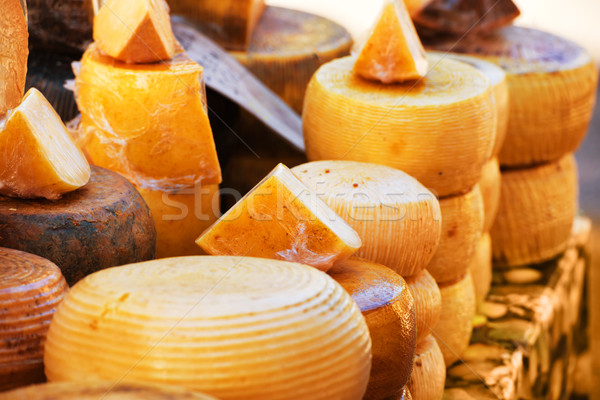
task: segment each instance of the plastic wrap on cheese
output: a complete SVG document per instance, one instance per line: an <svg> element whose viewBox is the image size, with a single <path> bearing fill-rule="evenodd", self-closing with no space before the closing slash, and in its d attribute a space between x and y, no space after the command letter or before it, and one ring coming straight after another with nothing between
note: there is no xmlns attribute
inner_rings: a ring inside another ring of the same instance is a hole
<svg viewBox="0 0 600 400"><path fill-rule="evenodd" d="M111 169L122 174L138 186L150 189L174 190L192 187L197 184L218 184L221 180L221 172L207 112L202 67L189 59L182 51L171 60L152 64L127 64L103 55L93 43L85 52L80 64L74 65L75 78L75 98L81 113L78 136L78 142L92 163Z"/></svg>

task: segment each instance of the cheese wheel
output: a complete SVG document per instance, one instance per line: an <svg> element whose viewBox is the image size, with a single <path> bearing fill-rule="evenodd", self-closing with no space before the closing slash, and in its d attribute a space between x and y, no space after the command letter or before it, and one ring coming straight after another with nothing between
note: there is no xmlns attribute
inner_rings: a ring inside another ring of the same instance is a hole
<svg viewBox="0 0 600 400"><path fill-rule="evenodd" d="M483 232L490 232L497 214L500 201L501 183L501 175L499 163L497 158L493 158L484 165L481 178L479 185L483 201L484 213L484 217Z"/></svg>
<svg viewBox="0 0 600 400"><path fill-rule="evenodd" d="M138 186L150 189L173 190L190 188L197 184L218 184L221 180L221 173L206 108L202 67L188 58L184 53L180 53L170 61L150 64L125 64L102 54L96 45L92 44L85 53L79 66L75 68L75 97L82 116L79 141L92 163L121 173Z"/></svg>
<svg viewBox="0 0 600 400"><path fill-rule="evenodd" d="M203 187L199 186L193 189L183 190L176 192L169 192L137 188L151 212L155 223L157 235L156 258L162 258L205 254L200 247L196 245L195 241L201 233L216 221L220 215L220 197L218 185L208 185Z"/></svg>
<svg viewBox="0 0 600 400"><path fill-rule="evenodd" d="M59 117L45 97L37 89L33 88L28 91L20 105L10 112L4 126L0 128L0 194L14 197L27 198L43 197L54 200L59 198L64 194L84 186L90 180L90 166Z"/></svg>
<svg viewBox="0 0 600 400"><path fill-rule="evenodd" d="M477 186L466 194L452 197L443 198L439 200L442 217L442 232L439 246L427 269L438 283L452 281L464 275L477 248L482 233L484 218L483 201L479 187Z"/></svg>
<svg viewBox="0 0 600 400"><path fill-rule="evenodd" d="M418 273L426 267L438 247L441 225L440 205L434 195L416 180L401 171L381 165L349 161L321 161L302 164L293 168L292 172L312 191L347 222L359 234L363 245L356 255L387 266L403 276L410 276Z"/></svg>
<svg viewBox="0 0 600 400"><path fill-rule="evenodd" d="M236 51L230 52L234 57L294 109L299 113L302 112L304 97L307 86L313 74L321 65L334 59L348 55L352 44L352 37L345 28L334 22L322 17L301 11L271 6L267 6L246 51Z"/></svg>
<svg viewBox="0 0 600 400"><path fill-rule="evenodd" d="M0 119L4 116L7 111L19 105L23 96L27 69L28 45L27 18L27 11L24 4L17 0L3 0L0 9Z"/></svg>
<svg viewBox="0 0 600 400"><path fill-rule="evenodd" d="M434 55L427 55L431 67L426 80L393 85L386 85L362 79L351 72L356 58L350 57L338 59L322 66L313 76L307 90L303 119L303 127L308 160L341 159L378 163L403 170L443 197L468 191L479 181L483 165L490 157L494 139L496 109L492 102L490 83L483 73L466 64Z"/></svg>
<svg viewBox="0 0 600 400"><path fill-rule="evenodd" d="M463 351L468 347L472 332L472 321L475 314L475 296L473 282L470 273L467 274L455 281L439 285L442 298L442 309L439 320L432 332L442 352L445 365L449 366L458 360Z"/></svg>
<svg viewBox="0 0 600 400"><path fill-rule="evenodd" d="M44 360L48 381L117 380L174 384L207 393L221 399L361 399L367 386L371 364L371 343L366 323L356 304L340 285L324 273L301 264L249 257L197 256L164 259L103 270L87 277L72 288L54 316L47 338Z"/></svg>
<svg viewBox="0 0 600 400"><path fill-rule="evenodd" d="M98 47L109 56L128 63L149 63L171 59L176 54L176 43L171 26L168 6L165 0L130 0L126 2L119 0L107 0L94 18L93 37Z"/></svg>
<svg viewBox="0 0 600 400"><path fill-rule="evenodd" d="M258 257L277 259L303 263L326 271L331 268L336 261L347 258L360 248L361 241L358 235L348 224L313 193L283 164L279 165L199 237L196 242L207 253L215 255L228 255Z"/></svg>
<svg viewBox="0 0 600 400"><path fill-rule="evenodd" d="M553 258L565 250L571 234L572 224L578 209L578 191L576 162L573 155L569 155L556 162L525 169L506 170L502 173L501 196L497 217L491 231L494 263L503 266L517 266L540 262Z"/></svg>
<svg viewBox="0 0 600 400"><path fill-rule="evenodd" d="M484 301L490 290L492 282L492 242L490 234L484 233L481 238L477 247L477 250L472 258L468 268L471 274L474 286L476 300L478 304Z"/></svg>
<svg viewBox="0 0 600 400"><path fill-rule="evenodd" d="M171 386L145 385L126 383L100 382L83 383L71 382L59 382L32 386L7 392L2 394L2 399L7 400L54 400L59 399L66 400L70 399L85 400L96 400L100 399L107 400L215 400L213 397Z"/></svg>
<svg viewBox="0 0 600 400"><path fill-rule="evenodd" d="M446 368L443 355L437 342L432 335L428 335L423 341L418 344L415 356L413 370L409 382L407 386L411 394L415 399L426 400L441 400L444 391L446 376Z"/></svg>
<svg viewBox="0 0 600 400"><path fill-rule="evenodd" d="M590 55L581 47L565 39L538 30L514 26L510 26L493 33L468 35L457 42L452 40L428 43L429 47L463 53L475 54L502 67L506 72L510 98L509 105L508 133L499 156L501 166L524 166L556 160L576 149L585 135L593 111L598 77L598 72Z"/></svg>
<svg viewBox="0 0 600 400"><path fill-rule="evenodd" d="M58 267L50 261L34 255L12 249L0 248L0 308L2 315L0 322L0 392L9 389L44 381L43 362L43 352L45 339L49 324L58 305L66 294L68 287Z"/></svg>
<svg viewBox="0 0 600 400"><path fill-rule="evenodd" d="M407 284L414 300L415 307L417 334L417 343L421 343L430 333L432 328L436 325L440 315L441 309L441 296L439 288L435 280L427 270L424 270L419 273L409 277L405 278Z"/></svg>
<svg viewBox="0 0 600 400"><path fill-rule="evenodd" d="M415 304L406 282L396 273L385 266L356 257L339 262L329 271L329 275L341 285L352 297L365 317L372 343L372 365L370 379L364 399L385 399L399 395L411 374L416 343Z"/></svg>
<svg viewBox="0 0 600 400"><path fill-rule="evenodd" d="M39 255L57 264L70 285L92 272L105 268L155 258L156 233L150 212L139 194L132 185L119 175L98 167L93 167L90 182L79 190L66 194L60 201L36 200L24 200L0 196L0 246L16 249Z"/></svg>
<svg viewBox="0 0 600 400"><path fill-rule="evenodd" d="M408 388L405 386L402 390L399 395L394 398L396 400L412 400L412 396Z"/></svg>

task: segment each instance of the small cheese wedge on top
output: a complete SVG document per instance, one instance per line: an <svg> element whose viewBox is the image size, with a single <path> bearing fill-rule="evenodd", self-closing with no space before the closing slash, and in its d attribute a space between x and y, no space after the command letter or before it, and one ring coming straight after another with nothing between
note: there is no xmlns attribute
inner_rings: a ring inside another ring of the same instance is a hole
<svg viewBox="0 0 600 400"><path fill-rule="evenodd" d="M382 12L374 26L369 37L361 50L354 66L355 73L364 78L379 81L386 84L422 78L427 74L428 64L424 50L403 0L386 0Z"/></svg>
<svg viewBox="0 0 600 400"><path fill-rule="evenodd" d="M0 155L0 194L13 197L28 198L43 197L49 199L58 199L63 194L84 186L89 181L91 172L90 167L83 154L78 148L58 115L42 94L33 87L26 94L21 104L9 113L6 119L0 122Z"/></svg>
<svg viewBox="0 0 600 400"><path fill-rule="evenodd" d="M176 43L170 23L169 8L165 0L108 0L94 18L93 38L104 52L114 58L129 63L148 63L171 59L176 51Z"/></svg>
<svg viewBox="0 0 600 400"><path fill-rule="evenodd" d="M347 258L360 248L361 241L358 235L348 224L313 193L283 164L280 164L195 241L208 253L215 255L233 255L268 258L303 263L325 271L332 267L335 261Z"/></svg>

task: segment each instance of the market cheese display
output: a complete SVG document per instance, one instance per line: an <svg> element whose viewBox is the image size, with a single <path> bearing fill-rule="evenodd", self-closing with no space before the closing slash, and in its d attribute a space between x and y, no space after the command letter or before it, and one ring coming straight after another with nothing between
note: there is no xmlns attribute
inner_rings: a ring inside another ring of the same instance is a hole
<svg viewBox="0 0 600 400"><path fill-rule="evenodd" d="M196 22L201 31L226 49L235 50L242 50L248 48L252 35L265 8L264 0L167 0L173 14L180 14L187 17Z"/></svg>
<svg viewBox="0 0 600 400"><path fill-rule="evenodd" d="M25 251L48 259L60 267L68 283L72 285L85 276L100 269L135 262L149 260L155 257L156 232L150 211L134 187L120 175L98 167L93 166L89 183L80 189L66 194L57 201L42 199L19 199L0 196L0 246Z"/></svg>
<svg viewBox="0 0 600 400"><path fill-rule="evenodd" d="M441 350L436 340L432 335L429 335L417 345L413 370L409 382L407 386L414 399L431 400L438 400L442 399L446 377L446 368Z"/></svg>
<svg viewBox="0 0 600 400"><path fill-rule="evenodd" d="M436 325L440 315L441 309L441 294L438 285L435 280L427 270L424 270L419 273L409 277L405 278L406 282L414 300L415 307L417 334L417 343L421 343L430 333L432 328Z"/></svg>
<svg viewBox="0 0 600 400"><path fill-rule="evenodd" d="M237 60L278 95L296 111L301 114L306 88L314 72L323 64L336 58L349 55L352 44L352 36L343 26L320 16L296 10L267 5L246 50L229 51ZM208 0L205 3L213 3Z"/></svg>
<svg viewBox="0 0 600 400"><path fill-rule="evenodd" d="M442 308L439 319L432 332L441 350L445 364L449 366L459 359L462 352L468 347L472 332L472 321L475 314L476 304L473 282L470 274L468 271L465 275L454 281L443 284L439 284L442 300Z"/></svg>
<svg viewBox="0 0 600 400"><path fill-rule="evenodd" d="M58 199L64 194L84 186L90 180L90 166L57 114L42 94L37 89L33 88L28 91L20 105L11 111L0 129L0 194L20 198L37 198Z"/></svg>
<svg viewBox="0 0 600 400"><path fill-rule="evenodd" d="M53 314L66 293L68 288L59 268L51 262L38 256L15 250L0 247L0 308L2 315L0 322L0 392L17 387L44 381L43 354L45 338ZM0 393L0 399L5 397Z"/></svg>
<svg viewBox="0 0 600 400"><path fill-rule="evenodd" d="M438 283L452 281L463 275L467 271L469 263L477 248L482 233L484 218L483 202L479 186L477 186L466 194L452 197L443 198L439 200L442 217L442 232L439 246L434 256L426 268Z"/></svg>
<svg viewBox="0 0 600 400"><path fill-rule="evenodd" d="M32 386L3 393L0 396L4 400L54 400L58 399L67 400L71 399L84 400L96 400L100 399L109 400L217 400L211 396L206 395L171 386L146 385L127 383L99 382L84 383L70 382L59 382Z"/></svg>
<svg viewBox="0 0 600 400"><path fill-rule="evenodd" d="M415 314L415 304L407 283L396 273L385 266L355 257L337 263L328 273L335 280L350 294L365 317L372 343L372 364L370 380L364 399L382 399L395 398L401 393L411 374L417 336L417 328Z"/></svg>
<svg viewBox="0 0 600 400"><path fill-rule="evenodd" d="M169 8L165 0L130 0L126 2L118 0L107 0L94 18L93 31L93 38L99 48L109 56L127 63L148 63L170 59L175 55L176 45L170 22Z"/></svg>
<svg viewBox="0 0 600 400"><path fill-rule="evenodd" d="M386 0L381 14L378 18L366 42L359 51L354 67L354 72L363 78L378 81L386 84L423 78L427 74L428 64L424 50L403 0Z"/></svg>
<svg viewBox="0 0 600 400"><path fill-rule="evenodd" d="M481 237L475 253L470 262L468 270L469 270L473 281L475 293L475 297L478 305L479 304L484 301L490 290L492 282L492 241L489 233L484 233Z"/></svg>
<svg viewBox="0 0 600 400"><path fill-rule="evenodd" d="M4 116L8 110L16 107L20 104L24 91L27 68L28 46L27 15L26 5L18 0L3 0L0 9L0 119Z"/></svg>
<svg viewBox="0 0 600 400"><path fill-rule="evenodd" d="M500 266L516 266L537 263L553 258L565 250L570 235L573 222L578 209L578 189L576 164L573 155L567 155L556 162L528 168L504 171L502 175L501 196L498 213L491 231L494 262Z"/></svg>
<svg viewBox="0 0 600 400"><path fill-rule="evenodd" d="M557 160L578 147L586 133L595 101L598 73L591 56L582 48L570 41L539 30L515 26L509 26L493 32L482 34L472 33L457 41L452 38L425 40L426 47L476 55L501 66L506 72L510 99L509 103L508 132L499 155L500 164L504 166L526 166Z"/></svg>
<svg viewBox="0 0 600 400"><path fill-rule="evenodd" d="M249 257L197 256L164 259L103 270L89 276L73 286L55 314L48 333L44 359L46 376L50 382L106 380L124 382L148 382L177 385L223 399L338 399L361 400L365 392L371 367L371 342L367 325L357 305L341 286L323 272L301 264Z"/></svg>
<svg viewBox="0 0 600 400"><path fill-rule="evenodd" d="M313 76L307 90L303 116L303 127L308 160L341 159L379 163L402 170L442 197L470 190L480 179L481 169L490 157L494 140L496 109L492 102L490 82L483 73L466 64L436 55L427 55L430 69L425 79L416 84L412 82L390 85L365 80L354 74L353 69L356 58L351 56L335 60L322 66Z"/></svg>
<svg viewBox="0 0 600 400"><path fill-rule="evenodd" d="M438 246L442 223L439 203L433 194L415 179L399 170L381 165L350 161L337 160L305 163L292 168L292 172L313 192L346 221L359 234L363 245L356 255L389 267L404 277L415 275L427 266Z"/></svg>
<svg viewBox="0 0 600 400"><path fill-rule="evenodd" d="M261 257L304 263L326 271L337 261L349 257L361 247L361 240L357 233L339 216L326 205L315 193L310 191L284 164L280 164L197 239L197 244L209 254Z"/></svg>
<svg viewBox="0 0 600 400"><path fill-rule="evenodd" d="M497 158L493 158L485 164L482 170L482 176L478 185L481 192L483 203L484 215L483 232L489 232L491 229L497 214L500 201L501 183L501 173L499 163Z"/></svg>

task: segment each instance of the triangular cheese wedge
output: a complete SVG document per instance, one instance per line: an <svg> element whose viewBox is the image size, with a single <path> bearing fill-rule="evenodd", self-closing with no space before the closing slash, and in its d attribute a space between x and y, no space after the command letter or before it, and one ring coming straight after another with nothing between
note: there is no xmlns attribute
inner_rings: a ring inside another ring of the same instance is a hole
<svg viewBox="0 0 600 400"><path fill-rule="evenodd" d="M23 4L18 0L2 0L0 3L0 117L4 116L7 111L19 105L23 96L25 84L27 67L28 47L28 36L26 15L26 11Z"/></svg>
<svg viewBox="0 0 600 400"><path fill-rule="evenodd" d="M57 199L63 194L85 185L89 180L91 171L88 163L82 153L77 147L58 115L42 94L33 87L26 94L21 104L8 115L0 132L0 194L16 197L27 198L44 197L48 199Z"/></svg>
<svg viewBox="0 0 600 400"><path fill-rule="evenodd" d="M360 52L354 66L354 71L363 78L379 81L386 84L422 78L427 74L428 66L424 50L403 0L385 0L383 11L379 17L369 37Z"/></svg>
<svg viewBox="0 0 600 400"><path fill-rule="evenodd" d="M104 5L94 19L93 37L102 51L114 58L129 63L147 63L170 59L176 52L176 43L171 27L168 6L164 0L108 0Z"/></svg>
<svg viewBox="0 0 600 400"><path fill-rule="evenodd" d="M313 193L312 194L284 164L280 164L227 212L195 242L208 253L215 255L231 255L270 258L302 263L324 270L331 268L336 261L347 258L361 246L361 241L358 235L348 224Z"/></svg>

